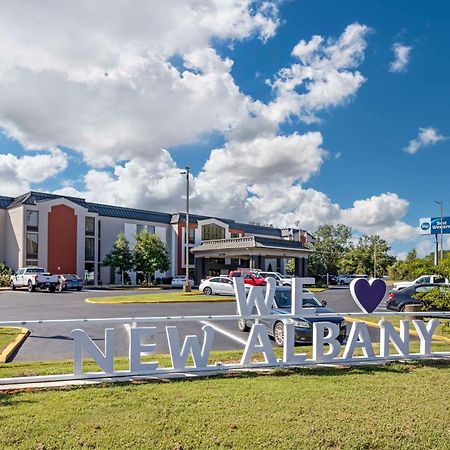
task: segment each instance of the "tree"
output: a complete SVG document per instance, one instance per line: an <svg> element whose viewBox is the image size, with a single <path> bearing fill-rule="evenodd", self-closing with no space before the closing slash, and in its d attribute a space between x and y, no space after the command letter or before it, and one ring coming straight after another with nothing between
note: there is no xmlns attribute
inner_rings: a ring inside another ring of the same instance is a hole
<svg viewBox="0 0 450 450"><path fill-rule="evenodd" d="M133 254L129 247L129 243L124 234L125 233L120 233L117 237L113 247L112 251L105 256L103 263L106 266L115 268L120 270L121 274L122 282L122 286L124 283L124 272L133 269L134 265L134 261Z"/></svg>
<svg viewBox="0 0 450 450"><path fill-rule="evenodd" d="M143 231L136 236L136 242L134 248L134 257L137 270L144 272L146 281L148 284L150 275L157 271L164 272L168 270L170 265L168 255L164 244L157 235Z"/></svg>
<svg viewBox="0 0 450 450"><path fill-rule="evenodd" d="M390 248L387 242L378 235L368 236L363 234L359 239L357 244L350 249L344 258L340 262L340 267L343 272L361 274L370 274L375 277L386 275L388 268L397 261L394 256L389 254Z"/></svg>
<svg viewBox="0 0 450 450"><path fill-rule="evenodd" d="M330 225L332 224L326 224L319 227L314 234L316 239L315 248L316 252L311 255L308 260L308 267L311 275L318 275L327 273L334 274L338 273L339 263L340 259L347 253L350 247L350 240L352 233L350 227L342 224Z"/></svg>

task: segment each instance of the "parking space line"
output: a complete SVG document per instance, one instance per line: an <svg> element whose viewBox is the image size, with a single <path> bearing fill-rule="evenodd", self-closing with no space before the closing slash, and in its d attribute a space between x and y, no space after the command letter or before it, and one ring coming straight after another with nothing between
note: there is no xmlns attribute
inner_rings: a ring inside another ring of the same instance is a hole
<svg viewBox="0 0 450 450"><path fill-rule="evenodd" d="M246 340L239 337L230 332L218 325L207 321L200 321L202 324L211 326L214 330L227 337L245 346L247 342Z"/></svg>

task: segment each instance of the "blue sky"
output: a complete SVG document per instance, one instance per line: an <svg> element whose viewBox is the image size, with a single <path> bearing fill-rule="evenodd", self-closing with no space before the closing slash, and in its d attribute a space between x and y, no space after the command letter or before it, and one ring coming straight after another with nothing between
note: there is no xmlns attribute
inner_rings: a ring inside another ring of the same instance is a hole
<svg viewBox="0 0 450 450"><path fill-rule="evenodd" d="M419 218L437 214L438 207L432 200L442 200L450 215L450 203L447 199L450 125L449 53L450 37L448 30L450 3L443 1L376 1L370 2L289 1L277 3L279 26L266 41L254 31L235 38L231 29L225 36L208 34L209 47L215 50L223 62L227 57L234 62L229 72L241 94L268 105L277 95L265 80L275 80L278 70L295 64L296 58L290 53L300 40L308 41L315 35L323 36L324 40L338 38L350 24L362 24L371 29L364 37L366 45L363 59L356 68L366 80L353 94L317 112L318 123L307 123L292 115L278 124L277 136L290 136L295 133L319 132L323 140L322 147L329 153L323 157L319 170L311 169L306 181L292 180L292 187L300 183L303 189L311 189L324 194L342 210L353 208L354 202L391 192L410 203L398 217L392 217L390 227L398 220L416 228ZM89 151L89 139L80 143L65 130L59 140L57 127L50 129L51 116L45 127L48 133L30 132L12 108L0 113L0 125L5 133L0 136L0 154L12 154L18 158L34 154L24 147L37 147L47 152L57 147L64 153L68 166L53 170L55 175L34 181L30 176L21 185L48 191L67 189L92 197L96 192L84 177L91 170L96 171L91 178L105 177L107 183L117 182L117 169L142 156L137 149L130 157L126 151L122 160L119 146L114 161L105 164L96 160ZM193 135L159 142L157 146L169 151L173 171L189 163L195 176L199 176L213 149L224 149L233 142L221 126L206 125ZM432 128L439 137L435 143L427 142L412 154L404 151L411 140L417 138L421 128ZM388 69L394 58L393 46L397 43L410 48L405 67L401 71L393 72ZM403 252L425 240L409 235L408 239L390 238L395 252ZM188 51L176 50L166 59L178 68L182 68ZM150 193L145 203L138 199L130 199L131 205L158 209L160 205ZM102 196L96 199L124 204L123 196L112 197ZM293 208L287 207L279 213L286 219ZM39 99L41 108L48 106L47 98ZM16 107L27 111L28 104L19 103ZM54 51L50 40L46 52ZM257 1L249 10L262 6ZM99 50L92 60L103 56ZM20 30L11 28L11 37ZM156 182L159 190L162 182L160 177ZM316 215L316 225L320 224L320 215ZM0 51L0 59L9 55ZM178 124L174 117L174 134ZM313 219L306 224L313 228ZM368 232L362 226L359 232ZM370 231L377 231L375 225Z"/></svg>

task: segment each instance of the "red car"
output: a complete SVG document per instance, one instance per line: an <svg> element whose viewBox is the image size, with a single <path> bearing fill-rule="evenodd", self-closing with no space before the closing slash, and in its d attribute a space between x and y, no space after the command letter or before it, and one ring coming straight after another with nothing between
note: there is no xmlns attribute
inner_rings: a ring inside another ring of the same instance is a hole
<svg viewBox="0 0 450 450"><path fill-rule="evenodd" d="M263 286L267 285L265 279L257 274L248 272L234 271L230 271L229 276L230 277L241 277L244 279L244 283L247 284L254 286Z"/></svg>

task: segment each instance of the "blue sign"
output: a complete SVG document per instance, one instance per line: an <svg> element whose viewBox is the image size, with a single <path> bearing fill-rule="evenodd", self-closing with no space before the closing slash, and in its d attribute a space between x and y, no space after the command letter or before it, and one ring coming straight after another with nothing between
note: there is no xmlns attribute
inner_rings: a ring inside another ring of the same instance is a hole
<svg viewBox="0 0 450 450"><path fill-rule="evenodd" d="M431 222L430 224L431 230L431 234L440 234L441 232L441 219L440 217L438 218L431 218ZM442 220L442 233L445 234L450 234L450 217L443 217ZM420 227L423 229L425 228L422 228L426 223L427 222L423 222Z"/></svg>

